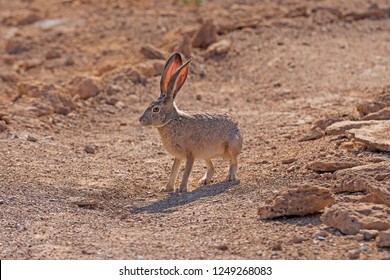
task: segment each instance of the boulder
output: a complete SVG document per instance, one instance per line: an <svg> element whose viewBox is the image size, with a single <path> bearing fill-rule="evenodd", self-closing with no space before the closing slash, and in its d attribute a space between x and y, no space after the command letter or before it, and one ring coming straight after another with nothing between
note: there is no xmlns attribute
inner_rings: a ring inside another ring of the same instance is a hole
<svg viewBox="0 0 390 280"><path fill-rule="evenodd" d="M390 208L384 205L368 203L339 203L325 209L324 213L320 218L327 226L339 229L342 233L352 235L357 234L362 229L383 231L390 228Z"/></svg>
<svg viewBox="0 0 390 280"><path fill-rule="evenodd" d="M258 209L258 213L261 219L270 219L282 216L302 216L319 212L327 206L331 205L334 201L330 190L324 187L301 184L302 185L297 185L290 189L278 192L274 197L266 202L264 206L262 206Z"/></svg>
<svg viewBox="0 0 390 280"><path fill-rule="evenodd" d="M364 192L366 195L361 199L364 201L386 205L390 207L390 163L386 161L377 163L359 166L350 169L342 170L335 172L334 177L340 181L340 183L333 186L333 190L335 193L346 192Z"/></svg>
<svg viewBox="0 0 390 280"><path fill-rule="evenodd" d="M349 130L349 134L353 139L362 143L370 149L382 151L386 152L390 152L390 120L386 121L375 121L378 122L374 125L363 127L356 129Z"/></svg>
<svg viewBox="0 0 390 280"><path fill-rule="evenodd" d="M326 128L325 133L328 135L337 135L342 134L349 130L357 128L361 128L361 127L373 125L381 123L381 121L373 120L355 121L345 120L347 121L343 121L334 123Z"/></svg>
<svg viewBox="0 0 390 280"><path fill-rule="evenodd" d="M349 160L318 160L320 161L315 161L308 164L307 168L314 171L319 172L336 172L334 171L350 168L357 166L361 164L359 161Z"/></svg>

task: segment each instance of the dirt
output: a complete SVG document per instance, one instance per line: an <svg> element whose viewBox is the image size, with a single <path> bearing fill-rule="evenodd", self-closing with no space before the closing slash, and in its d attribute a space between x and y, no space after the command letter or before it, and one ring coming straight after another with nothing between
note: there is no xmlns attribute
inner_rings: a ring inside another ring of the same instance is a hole
<svg viewBox="0 0 390 280"><path fill-rule="evenodd" d="M306 168L309 163L329 156L364 163L378 156L390 162L390 154L367 150L340 149L338 136L315 137L309 141L301 141L316 121L329 118L358 119L356 104L374 99L390 82L390 1L342 1L334 0L312 1L221 1L163 1L22 0L0 2L0 188L0 259L349 259L355 250L354 259L390 259L390 249L377 247L374 241L364 241L324 225L320 219L321 213L306 216L259 220L257 209L278 191L288 189L291 184L303 182L326 187L335 183L333 176ZM176 101L179 109L196 111L227 111L237 119L244 136L244 148L239 157L238 182L224 182L229 164L221 159L214 160L216 173L212 184L200 187L196 184L205 171L204 162L196 161L189 183L189 192L181 195L158 192L159 188L167 183L173 159L165 152L155 129L141 127L138 120L144 109L159 93L160 60L154 61L148 73L136 71L138 63L151 63L139 50L149 44L161 49L166 56L179 49L193 58L191 72ZM221 51L213 52L188 45L190 35L210 19L216 25L217 39L226 42ZM74 90L74 84L86 78L85 87Z"/></svg>

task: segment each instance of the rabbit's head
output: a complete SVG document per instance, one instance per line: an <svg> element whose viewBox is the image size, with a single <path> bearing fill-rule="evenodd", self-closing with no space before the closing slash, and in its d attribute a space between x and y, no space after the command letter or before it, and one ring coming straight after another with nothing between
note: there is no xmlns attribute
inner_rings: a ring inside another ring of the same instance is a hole
<svg viewBox="0 0 390 280"><path fill-rule="evenodd" d="M185 82L188 72L191 59L189 59L186 63L182 63L181 55L179 53L175 53L166 62L162 75L160 85L161 92L160 96L149 105L140 118L141 125L148 126L161 127L165 125L177 115L177 109L174 101L178 92Z"/></svg>

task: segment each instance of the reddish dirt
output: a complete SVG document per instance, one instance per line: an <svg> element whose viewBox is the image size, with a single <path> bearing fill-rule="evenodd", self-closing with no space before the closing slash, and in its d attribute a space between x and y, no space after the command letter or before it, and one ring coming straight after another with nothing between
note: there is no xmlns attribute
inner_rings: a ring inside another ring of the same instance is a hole
<svg viewBox="0 0 390 280"><path fill-rule="evenodd" d="M356 104L374 98L390 81L390 1L340 1L334 0L312 1L201 1L201 6L183 1L71 0L32 0L28 1L0 1L0 118L5 130L0 135L0 259L349 259L353 250L360 250L359 259L381 259L390 257L389 250L328 228L319 220L320 214L303 217L280 218L266 221L258 218L257 209L277 191L287 188L294 182L312 182L319 185L332 185L332 177L315 173L305 167L311 160L328 155L368 161L376 154L369 151L355 153L337 148L337 136L301 142L316 120L329 117L352 118L357 117ZM206 169L203 162L196 162L189 183L189 192L181 195L161 193L157 190L168 181L172 158L164 151L156 129L140 127L138 119L150 101L159 95L159 75L133 77L125 68L148 60L140 52L141 47L150 44L160 47L168 54L174 50L175 36L166 34L176 28L179 35L198 27L210 17L218 27L218 39L229 39L233 45L227 54L207 57L199 47L192 50L193 65L186 83L177 97L177 106L183 110L204 111L227 111L237 119L244 134L244 149L239 158L238 182L223 182L229 165L223 160L214 160L216 171L213 184L201 187L196 185ZM68 92L73 79L78 76L93 77L98 80L99 94L85 100ZM72 104L53 113L51 99L40 92L35 96L30 89L23 93L23 84L54 85L61 96ZM285 164L281 161L294 157L294 162ZM85 152L85 146L91 146L93 154Z"/></svg>

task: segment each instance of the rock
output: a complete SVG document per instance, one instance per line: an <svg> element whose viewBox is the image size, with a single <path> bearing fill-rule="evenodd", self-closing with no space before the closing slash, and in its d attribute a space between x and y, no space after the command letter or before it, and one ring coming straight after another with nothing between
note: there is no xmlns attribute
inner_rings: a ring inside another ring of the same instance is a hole
<svg viewBox="0 0 390 280"><path fill-rule="evenodd" d="M359 113L361 117L363 117L371 113L377 112L386 107L390 107L390 86L385 86L382 90L380 94L378 96L375 101L372 102L366 101L356 106L357 110Z"/></svg>
<svg viewBox="0 0 390 280"><path fill-rule="evenodd" d="M84 148L84 151L89 154L94 154L95 152L95 147L88 145Z"/></svg>
<svg viewBox="0 0 390 280"><path fill-rule="evenodd" d="M225 244L220 244L222 245L217 245L216 248L221 251L226 251L230 248Z"/></svg>
<svg viewBox="0 0 390 280"><path fill-rule="evenodd" d="M282 160L282 164L290 164L296 161L296 158L292 157L293 158L287 158Z"/></svg>
<svg viewBox="0 0 390 280"><path fill-rule="evenodd" d="M99 94L100 90L100 83L99 79L90 77L77 76L71 81L69 90L72 95L77 95L82 99L87 99L95 96Z"/></svg>
<svg viewBox="0 0 390 280"><path fill-rule="evenodd" d="M349 131L349 135L355 140L359 141L365 145L370 149L382 151L386 152L390 152L390 120L388 121L377 121L378 123L374 125L371 125L367 127L363 127L358 129L353 129Z"/></svg>
<svg viewBox="0 0 390 280"><path fill-rule="evenodd" d="M33 58L22 62L18 67L26 71L31 69L34 68L41 66L43 63L43 61L39 59L35 58Z"/></svg>
<svg viewBox="0 0 390 280"><path fill-rule="evenodd" d="M221 40L212 44L208 47L203 55L205 58L209 58L216 55L222 55L226 54L230 51L232 44L232 42L228 40L224 39L222 40Z"/></svg>
<svg viewBox="0 0 390 280"><path fill-rule="evenodd" d="M371 113L377 112L378 111L386 107L386 104L382 102L370 102L366 101L362 103L361 103L356 106L357 111L358 111L360 116L363 117Z"/></svg>
<svg viewBox="0 0 390 280"><path fill-rule="evenodd" d="M59 49L55 49L53 48L49 50L46 53L45 58L49 60L59 58L61 57L61 51Z"/></svg>
<svg viewBox="0 0 390 280"><path fill-rule="evenodd" d="M217 29L212 20L206 20L201 26L195 34L192 40L192 46L196 48L200 48L205 49L217 41L218 34L217 33Z"/></svg>
<svg viewBox="0 0 390 280"><path fill-rule="evenodd" d="M167 54L161 50L152 45L149 44L147 45L142 46L140 51L146 58L151 59L159 59L164 60L167 58Z"/></svg>
<svg viewBox="0 0 390 280"><path fill-rule="evenodd" d="M365 241L369 241L377 237L379 232L378 230L361 230L362 235L363 233L363 238Z"/></svg>
<svg viewBox="0 0 390 280"><path fill-rule="evenodd" d="M298 185L293 188L283 191L278 192L274 197L266 202L265 205L258 209L258 213L261 219L269 219L282 216L302 216L318 212L335 202L329 189L317 186L303 185Z"/></svg>
<svg viewBox="0 0 390 280"><path fill-rule="evenodd" d="M29 81L18 84L18 94L17 103L23 103L28 106L32 103L38 104L39 108L35 111L38 116L46 115L51 113L55 113L67 115L70 111L74 109L76 106L71 99L65 92L66 90L58 86L49 84L40 83L40 82Z"/></svg>
<svg viewBox="0 0 390 280"><path fill-rule="evenodd" d="M331 125L326 128L325 133L328 135L336 135L345 133L347 131L352 130L350 129L360 128L364 126L369 126L381 123L381 121L374 120L356 121L351 121L347 120L345 121L337 122Z"/></svg>
<svg viewBox="0 0 390 280"><path fill-rule="evenodd" d="M184 34L183 37L182 41L178 48L178 51L182 53L187 58L191 56L192 50L192 43L191 38L188 34Z"/></svg>
<svg viewBox="0 0 390 280"><path fill-rule="evenodd" d="M360 162L351 160L349 161L343 160L339 160L341 161L315 161L310 163L307 167L309 169L318 172L336 172L334 171L350 168L357 166L361 164Z"/></svg>
<svg viewBox="0 0 390 280"><path fill-rule="evenodd" d="M95 209L100 205L99 201L98 201L94 199L81 199L83 200L75 201L74 204L81 208L94 209Z"/></svg>
<svg viewBox="0 0 390 280"><path fill-rule="evenodd" d="M362 116L362 120L390 120L390 107L386 107L376 112L370 113L363 117Z"/></svg>
<svg viewBox="0 0 390 280"><path fill-rule="evenodd" d="M7 129L7 125L6 127L5 121L1 120L0 121L0 133L6 131Z"/></svg>
<svg viewBox="0 0 390 280"><path fill-rule="evenodd" d="M325 136L325 132L321 129L320 128L316 128L310 132L311 133L299 139L300 142L307 141L309 141L319 139Z"/></svg>
<svg viewBox="0 0 390 280"><path fill-rule="evenodd" d="M27 137L27 141L33 142L37 142L39 140L37 138L29 134Z"/></svg>
<svg viewBox="0 0 390 280"><path fill-rule="evenodd" d="M326 209L320 219L328 226L339 229L342 233L351 235L357 234L362 229L372 230L372 229L381 231L390 228L390 208L384 205L381 205L369 203L338 203Z"/></svg>
<svg viewBox="0 0 390 280"><path fill-rule="evenodd" d="M274 242L271 246L271 249L274 251L281 251L282 249L282 245L280 241L278 241Z"/></svg>
<svg viewBox="0 0 390 280"><path fill-rule="evenodd" d="M32 13L29 13L22 17L18 20L17 25L27 25L32 24L42 19L41 18L41 17L36 14Z"/></svg>
<svg viewBox="0 0 390 280"><path fill-rule="evenodd" d="M155 60L148 60L148 61L136 64L135 67L141 74L147 77L152 77L161 75L162 72L165 65L165 61L163 60L159 60L153 59Z"/></svg>
<svg viewBox="0 0 390 280"><path fill-rule="evenodd" d="M338 171L334 173L335 178L341 181L340 184L334 184L333 189L334 193L347 192L364 192L367 194L361 199L364 201L386 205L390 207L390 165L386 161L377 163L359 166L349 169Z"/></svg>
<svg viewBox="0 0 390 280"><path fill-rule="evenodd" d="M139 70L129 65L125 65L124 67L118 68L103 75L103 80L106 82L113 83L111 82L118 83L126 83L131 82L135 84L140 84L138 83L144 84L146 80L146 79L139 71Z"/></svg>
<svg viewBox="0 0 390 280"><path fill-rule="evenodd" d="M348 257L350 260L354 260L359 259L360 254L360 250L358 249L351 249L353 250L349 250L348 253Z"/></svg>
<svg viewBox="0 0 390 280"><path fill-rule="evenodd" d="M294 236L291 240L290 242L296 244L298 244L308 240L309 239L301 236Z"/></svg>
<svg viewBox="0 0 390 280"><path fill-rule="evenodd" d="M379 232L377 238L376 237L376 242L378 247L390 247L390 230L386 230L386 231Z"/></svg>
<svg viewBox="0 0 390 280"><path fill-rule="evenodd" d="M19 54L28 51L32 48L31 44L29 41L25 41L20 39L9 39L6 43L5 47L5 51L9 54Z"/></svg>

